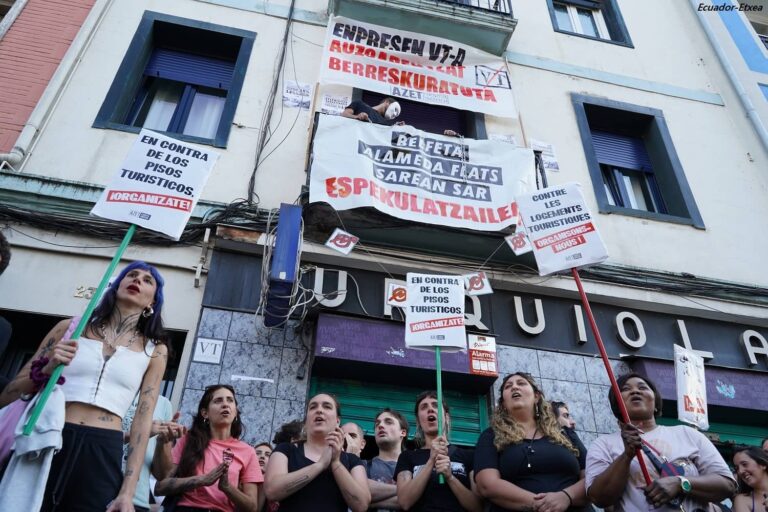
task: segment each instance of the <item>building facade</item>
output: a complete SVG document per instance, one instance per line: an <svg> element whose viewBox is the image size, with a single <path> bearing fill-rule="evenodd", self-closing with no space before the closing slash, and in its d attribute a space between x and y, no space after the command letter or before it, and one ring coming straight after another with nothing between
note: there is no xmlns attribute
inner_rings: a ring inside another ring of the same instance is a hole
<svg viewBox="0 0 768 512"><path fill-rule="evenodd" d="M585 444L617 427L607 402L608 381L569 275L539 277L532 256L514 256L500 232L481 232L402 220L367 208L337 213L308 195L315 138L323 126L323 97L379 101L382 93L320 81L327 28L335 16L468 45L504 61L517 116L426 106L418 94L395 86L386 95L399 97L406 123L439 136L447 127L469 138L530 148L538 141L553 145L559 170L542 164L530 179L531 187L579 181L609 252L609 261L581 272L616 372L643 371L660 383L669 422L677 413L671 354L676 343L706 355L712 438L726 450L729 442L755 442L766 436L767 405L750 393L768 380L768 280L760 270L767 243L761 235L768 209L762 198L767 187L768 147L759 124L767 118L759 71L740 70L740 53L716 46L729 22L718 10L701 10L695 2L556 0L511 3L350 0L257 3L243 0L93 0L81 26L44 93L44 120L23 145L23 158L0 171L0 214L14 252L12 265L0 280L0 312L14 323L15 335L1 371L12 374L33 349L55 319L81 312L126 226L87 216L102 188L116 171L142 126L221 153L181 244L141 232L125 257L155 263L168 281L165 317L176 351L164 391L189 419L206 385L219 382L236 385L249 441L267 440L282 423L302 417L308 394L332 390L342 401L345 416L370 429L376 409L389 405L411 414L416 393L434 387L434 359L404 347L402 310L386 305L388 288L410 272L462 275L483 270L495 293L466 299L467 332L495 338L499 376L522 369L539 379L548 398L568 402ZM270 249L281 203L301 205L303 226L292 313L277 329L264 326ZM485 425L497 397L497 378L471 374L469 356L462 352L444 356L445 393L454 410L454 441L471 445ZM348 256L323 245L337 226L361 239ZM309 85L308 106L282 99L287 85ZM11 62L2 51L14 25L0 40L0 67ZM10 130L0 152L19 146ZM738 83L753 85L746 98ZM17 22L35 5L29 0Z"/></svg>

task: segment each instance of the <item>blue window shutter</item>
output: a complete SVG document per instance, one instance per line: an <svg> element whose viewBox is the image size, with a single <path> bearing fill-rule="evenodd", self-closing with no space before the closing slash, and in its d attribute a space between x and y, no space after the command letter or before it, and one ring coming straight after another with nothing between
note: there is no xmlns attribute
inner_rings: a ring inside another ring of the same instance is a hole
<svg viewBox="0 0 768 512"><path fill-rule="evenodd" d="M644 143L642 139L635 137L630 137L607 132L592 130L592 135L593 147L599 163L633 170L652 171L652 165Z"/></svg>
<svg viewBox="0 0 768 512"><path fill-rule="evenodd" d="M235 63L188 53L162 48L155 48L145 69L145 75L155 77L224 90L228 90L231 84Z"/></svg>

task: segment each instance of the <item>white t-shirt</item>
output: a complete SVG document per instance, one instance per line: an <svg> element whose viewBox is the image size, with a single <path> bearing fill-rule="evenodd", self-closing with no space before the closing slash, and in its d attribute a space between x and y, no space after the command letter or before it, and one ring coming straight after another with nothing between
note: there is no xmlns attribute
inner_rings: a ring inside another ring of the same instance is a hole
<svg viewBox="0 0 768 512"><path fill-rule="evenodd" d="M671 462L684 466L686 476L697 476L703 474L720 474L732 480L733 476L724 460L712 443L701 433L689 427L683 426L659 426L641 436ZM588 451L586 461L586 487L588 491L595 479L605 471L624 451L624 445L619 432L602 436L593 442ZM630 463L630 477L624 493L615 507L615 511L635 512L655 510L646 500L643 490L646 484L636 457ZM698 508L708 510L708 504L687 499L682 503L686 512L693 512ZM647 467L652 479L657 479L659 475L650 460L643 455ZM659 509L668 512L672 509L666 506Z"/></svg>

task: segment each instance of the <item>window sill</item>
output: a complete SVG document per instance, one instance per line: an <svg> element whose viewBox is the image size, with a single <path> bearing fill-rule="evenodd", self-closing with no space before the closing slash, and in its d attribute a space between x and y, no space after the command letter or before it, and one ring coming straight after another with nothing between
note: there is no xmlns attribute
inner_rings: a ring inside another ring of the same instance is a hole
<svg viewBox="0 0 768 512"><path fill-rule="evenodd" d="M617 41L609 39L604 39L574 32L564 30L557 28L552 28L555 32L567 35L586 39L615 45L634 49L634 45L628 42L622 41Z"/></svg>
<svg viewBox="0 0 768 512"><path fill-rule="evenodd" d="M178 140L202 145L206 145L221 148L226 148L226 143L221 143L215 139L197 137L176 133L167 132L156 130L152 130L159 133ZM138 134L142 128L113 122L101 122L97 121L92 126L93 128L97 128L114 130Z"/></svg>
<svg viewBox="0 0 768 512"><path fill-rule="evenodd" d="M685 225L689 225L698 229L705 229L704 224L698 225L691 218L640 210L615 206L607 204L602 204L599 208L599 212L605 214L616 214L640 218L644 219Z"/></svg>

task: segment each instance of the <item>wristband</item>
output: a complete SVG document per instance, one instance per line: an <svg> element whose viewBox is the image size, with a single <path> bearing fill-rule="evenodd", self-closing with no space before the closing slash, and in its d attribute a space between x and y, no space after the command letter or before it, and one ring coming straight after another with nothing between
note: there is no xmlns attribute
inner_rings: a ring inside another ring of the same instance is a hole
<svg viewBox="0 0 768 512"><path fill-rule="evenodd" d="M573 502L572 498L568 492L564 489L560 491L562 492L568 497L569 501L569 506L570 508L573 504Z"/></svg>
<svg viewBox="0 0 768 512"><path fill-rule="evenodd" d="M33 384L34 391L36 392L43 388L47 383L51 376L43 371L43 369L49 362L49 358L44 356L33 361L31 364L29 377ZM61 375L56 384L64 384L65 380L66 379Z"/></svg>

